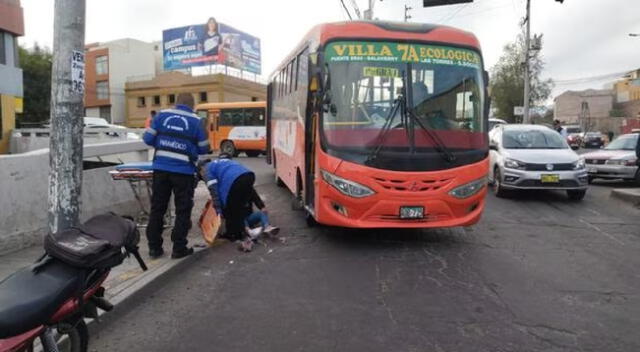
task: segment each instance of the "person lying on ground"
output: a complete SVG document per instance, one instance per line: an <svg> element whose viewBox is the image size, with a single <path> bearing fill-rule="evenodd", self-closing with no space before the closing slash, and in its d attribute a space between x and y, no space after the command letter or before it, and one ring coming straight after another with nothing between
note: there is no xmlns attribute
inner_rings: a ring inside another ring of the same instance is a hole
<svg viewBox="0 0 640 352"><path fill-rule="evenodd" d="M217 159L209 163L205 167L205 180L210 193L214 208L218 214L221 214L225 221L226 232L220 236L226 238L232 241L244 241L248 235L245 232L245 219L250 215L252 211L248 204L254 204L262 211L266 210L265 205L257 194L253 187L255 180L255 174L243 165L235 161L231 160L231 155L222 152Z"/></svg>

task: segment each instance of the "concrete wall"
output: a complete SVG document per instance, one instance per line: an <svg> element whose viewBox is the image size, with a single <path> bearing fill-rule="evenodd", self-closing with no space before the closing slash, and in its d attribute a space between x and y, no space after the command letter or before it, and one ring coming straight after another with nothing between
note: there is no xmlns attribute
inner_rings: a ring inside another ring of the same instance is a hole
<svg viewBox="0 0 640 352"><path fill-rule="evenodd" d="M27 247L41 244L43 236L47 233L47 213L48 171L49 158L48 149L25 154L0 156L0 231L0 254L18 250ZM113 181L107 172L112 168L100 168L83 171L82 208L82 219L107 211L113 211L122 214L136 215L138 211L137 204L128 184L124 181Z"/></svg>

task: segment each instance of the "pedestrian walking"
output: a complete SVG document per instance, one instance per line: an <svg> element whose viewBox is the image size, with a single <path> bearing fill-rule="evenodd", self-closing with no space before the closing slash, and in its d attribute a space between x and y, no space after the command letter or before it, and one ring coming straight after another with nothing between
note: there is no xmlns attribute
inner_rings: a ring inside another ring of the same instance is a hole
<svg viewBox="0 0 640 352"><path fill-rule="evenodd" d="M263 213L266 214L266 206L257 193L254 188L255 174L243 165L235 161L231 160L231 155L225 153L221 153L218 159L211 162L206 166L205 178L215 209L225 219L226 233L221 236L234 241L243 241L247 239L247 235L245 227L245 221L252 213L252 203Z"/></svg>
<svg viewBox="0 0 640 352"><path fill-rule="evenodd" d="M164 255L162 234L164 225L163 221L172 193L174 197L176 217L171 236L173 244L172 258L180 258L193 254L193 248L188 248L187 234L191 226L191 216L196 179L196 166L198 155L209 153L209 142L204 128L198 116L193 113L194 101L193 95L186 93L178 94L175 108L161 111L157 114L144 134L143 139L145 143L155 148L155 152L153 160L153 179L150 217L146 233L149 247L149 254L153 259Z"/></svg>

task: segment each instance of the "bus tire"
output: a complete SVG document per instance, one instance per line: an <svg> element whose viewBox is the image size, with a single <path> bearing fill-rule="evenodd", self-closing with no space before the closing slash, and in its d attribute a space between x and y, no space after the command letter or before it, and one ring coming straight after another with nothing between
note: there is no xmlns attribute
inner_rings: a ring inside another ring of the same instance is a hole
<svg viewBox="0 0 640 352"><path fill-rule="evenodd" d="M245 151L246 155L249 157L257 157L262 153L259 151L252 150L250 151Z"/></svg>
<svg viewBox="0 0 640 352"><path fill-rule="evenodd" d="M306 212L305 220L308 227L310 228L317 227L318 225L318 223L310 212Z"/></svg>
<svg viewBox="0 0 640 352"><path fill-rule="evenodd" d="M220 152L222 153L226 153L234 157L237 157L239 153L236 148L233 142L228 140L224 141L220 144Z"/></svg>

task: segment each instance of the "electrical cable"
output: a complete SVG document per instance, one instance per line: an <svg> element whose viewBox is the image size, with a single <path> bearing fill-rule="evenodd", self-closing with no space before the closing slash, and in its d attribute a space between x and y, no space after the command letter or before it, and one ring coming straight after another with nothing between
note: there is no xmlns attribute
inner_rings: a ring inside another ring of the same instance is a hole
<svg viewBox="0 0 640 352"><path fill-rule="evenodd" d="M341 3L343 7L349 18L349 20L353 20L351 15L349 11L344 2L344 0L340 0Z"/></svg>

